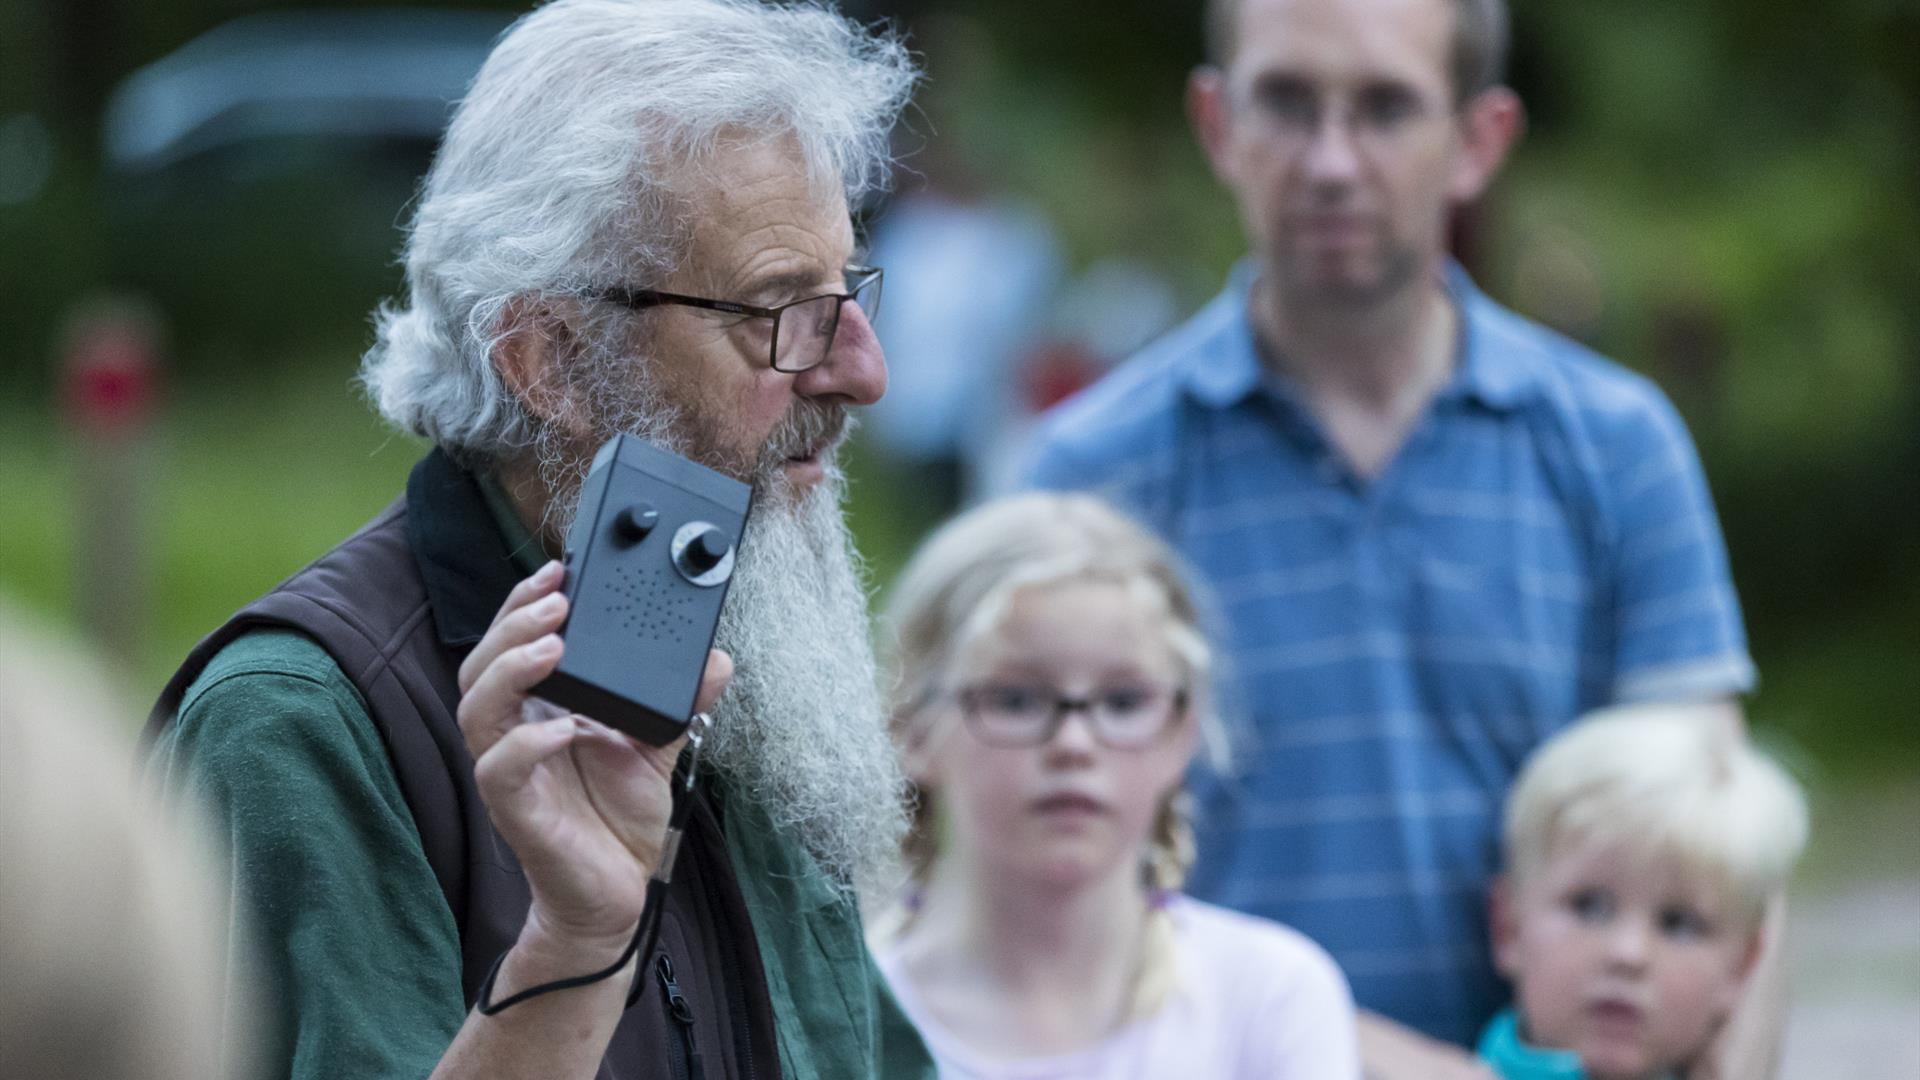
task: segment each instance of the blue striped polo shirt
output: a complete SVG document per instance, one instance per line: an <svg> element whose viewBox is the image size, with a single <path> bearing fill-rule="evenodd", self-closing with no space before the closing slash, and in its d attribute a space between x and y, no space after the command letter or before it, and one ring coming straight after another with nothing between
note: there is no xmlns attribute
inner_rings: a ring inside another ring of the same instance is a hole
<svg viewBox="0 0 1920 1080"><path fill-rule="evenodd" d="M1166 535L1212 588L1220 615L1225 699L1245 721L1228 775L1196 774L1200 859L1189 888L1204 899L1285 922L1315 938L1343 965L1360 1005L1465 1046L1508 997L1490 962L1485 911L1503 800L1525 756L1546 737L1585 711L1616 701L1720 696L1750 689L1754 676L1720 533L1698 457L1677 413L1653 383L1495 304L1452 266L1447 287L1462 313L1457 369L1394 459L1371 481L1359 479L1330 443L1296 389L1261 366L1247 312L1250 268L1198 315L1043 420L1027 478L1031 486L1102 492Z"/></svg>

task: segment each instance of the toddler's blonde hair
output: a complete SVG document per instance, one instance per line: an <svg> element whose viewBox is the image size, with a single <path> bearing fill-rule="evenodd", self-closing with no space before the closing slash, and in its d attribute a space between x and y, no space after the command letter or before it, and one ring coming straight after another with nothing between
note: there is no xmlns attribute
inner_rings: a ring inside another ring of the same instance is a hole
<svg viewBox="0 0 1920 1080"><path fill-rule="evenodd" d="M1557 847L1569 842L1598 844L1649 859L1671 859L1725 888L1743 916L1756 919L1768 899L1783 888L1808 838L1808 812L1800 788L1779 765L1749 744L1724 705L1638 705L1613 708L1592 714L1542 744L1523 769L1506 806L1504 840L1509 876L1521 883L1538 874Z"/></svg>

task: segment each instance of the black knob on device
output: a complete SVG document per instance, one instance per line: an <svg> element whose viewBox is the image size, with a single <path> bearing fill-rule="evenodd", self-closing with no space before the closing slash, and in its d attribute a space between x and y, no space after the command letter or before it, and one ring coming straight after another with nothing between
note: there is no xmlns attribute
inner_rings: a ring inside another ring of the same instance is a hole
<svg viewBox="0 0 1920 1080"><path fill-rule="evenodd" d="M717 528L709 527L696 534L687 544L681 555L682 566L692 575L703 574L717 566L727 553L729 545L725 536Z"/></svg>
<svg viewBox="0 0 1920 1080"><path fill-rule="evenodd" d="M644 539L658 524L659 512L648 503L640 503L623 508L615 519L615 527L620 537L631 543L636 543Z"/></svg>

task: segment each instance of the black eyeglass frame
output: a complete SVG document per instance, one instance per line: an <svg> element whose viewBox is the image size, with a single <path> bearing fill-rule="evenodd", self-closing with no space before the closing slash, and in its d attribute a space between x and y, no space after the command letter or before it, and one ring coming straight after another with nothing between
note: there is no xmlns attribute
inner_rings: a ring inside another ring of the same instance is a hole
<svg viewBox="0 0 1920 1080"><path fill-rule="evenodd" d="M1191 695L1188 686L1180 686L1173 689L1166 720L1151 736L1137 743L1115 742L1110 739L1101 724L1094 720L1095 697L1074 698L1054 693L1050 719L1033 739L1010 740L989 735L978 715L977 697L990 687L972 686L956 690L955 695L969 730L986 745L1010 749L1044 746L1056 736L1070 713L1079 712L1086 716L1089 729L1100 744L1110 749L1126 751L1147 749L1168 738L1187 716Z"/></svg>
<svg viewBox="0 0 1920 1080"><path fill-rule="evenodd" d="M854 265L845 268L848 291L815 294L770 307L649 289L633 290L615 287L596 289L586 293L589 297L618 303L636 311L667 305L684 306L743 316L772 319L773 325L768 357L771 369L789 374L799 374L820 365L830 352L844 305L869 286L882 287L884 272L881 267ZM819 359L801 368L783 368L777 363L781 317L787 309L821 300L831 296L838 301ZM874 311L863 311L870 320L877 317L877 303Z"/></svg>

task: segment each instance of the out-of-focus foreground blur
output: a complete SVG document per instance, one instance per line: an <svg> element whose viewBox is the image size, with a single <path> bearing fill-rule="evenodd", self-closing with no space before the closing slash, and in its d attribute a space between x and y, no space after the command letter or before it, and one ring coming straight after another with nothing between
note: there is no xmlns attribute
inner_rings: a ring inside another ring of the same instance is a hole
<svg viewBox="0 0 1920 1080"><path fill-rule="evenodd" d="M142 778L120 721L127 708L88 655L0 600L0 870L0 971L0 1075L45 1080L224 1080L246 1076L259 1029L249 962L231 948L228 891L207 832L193 811Z"/></svg>
<svg viewBox="0 0 1920 1080"><path fill-rule="evenodd" d="M1460 222L1459 253L1493 296L1654 377L1685 413L1711 477L1763 682L1749 709L1757 734L1814 790L1817 818L1796 910L1797 1007L1787 1049L1787 1076L1920 1076L1920 662L1920 78L1920 9L1907 0L1794 4L1516 1L1513 83L1530 107L1530 132L1490 197ZM23 0L0 8L0 597L86 635L132 701L146 702L200 633L339 539L393 496L421 447L381 428L350 385L374 305L398 289L399 224L448 106L516 7L273 5L247 0ZM899 143L898 195L865 214L889 277L883 333L896 367L895 394L855 451L855 524L883 586L924 528L955 500L994 484L1031 415L1198 306L1243 249L1230 201L1213 184L1180 116L1183 79L1201 54L1198 5L1181 0L1122 0L1096 5L874 0L853 9L898 20L926 57L929 79Z"/></svg>

